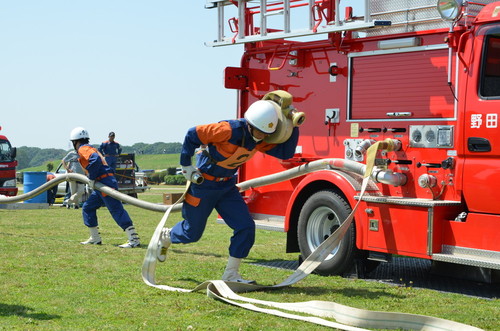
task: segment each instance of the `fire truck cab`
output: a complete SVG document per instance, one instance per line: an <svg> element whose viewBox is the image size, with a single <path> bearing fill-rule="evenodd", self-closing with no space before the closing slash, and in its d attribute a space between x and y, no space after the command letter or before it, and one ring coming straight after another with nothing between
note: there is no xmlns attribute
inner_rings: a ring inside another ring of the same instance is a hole
<svg viewBox="0 0 500 331"><path fill-rule="evenodd" d="M257 224L275 225L287 233L287 252L299 252L305 258L344 221L356 203L361 200L351 227L339 245L315 271L321 274L363 274L395 254L432 260L433 265L463 278L478 269L483 281L494 281L500 271L500 195L496 183L500 183L500 145L499 124L500 102L500 2L491 1L429 0L402 1L394 0L364 0L362 12L356 13L347 0L342 13L339 0L291 0L279 1L211 0L205 7L216 9L218 20L218 37L209 46L245 45L240 67L225 69L225 87L238 90L238 116L242 116L249 105L273 90L284 90L292 94L294 107L306 113L307 119L300 127L300 139L294 159L279 161L260 153L240 169L240 181L275 173L312 161L329 158L345 159L365 164L367 147L387 139L397 142L399 150L377 152L374 168L405 176L403 182L372 178L365 196L360 196L361 176L344 170L321 170L284 182L245 191L244 195ZM227 19L229 10L235 11L235 16ZM302 23L306 28L294 28Z"/></svg>
<svg viewBox="0 0 500 331"><path fill-rule="evenodd" d="M6 136L0 134L0 195L11 196L16 196L18 192L18 189L16 185L16 171L17 161L15 160L17 151L15 147L12 147L9 141Z"/></svg>

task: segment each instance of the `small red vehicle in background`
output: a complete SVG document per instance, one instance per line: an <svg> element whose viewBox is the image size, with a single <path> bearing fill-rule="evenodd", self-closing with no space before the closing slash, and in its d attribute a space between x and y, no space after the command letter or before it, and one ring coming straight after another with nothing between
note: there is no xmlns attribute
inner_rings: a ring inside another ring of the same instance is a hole
<svg viewBox="0 0 500 331"><path fill-rule="evenodd" d="M16 159L16 148L11 146L10 142L6 136L0 134L0 194L7 196L16 196L18 192L18 189L16 185L16 167L18 163Z"/></svg>

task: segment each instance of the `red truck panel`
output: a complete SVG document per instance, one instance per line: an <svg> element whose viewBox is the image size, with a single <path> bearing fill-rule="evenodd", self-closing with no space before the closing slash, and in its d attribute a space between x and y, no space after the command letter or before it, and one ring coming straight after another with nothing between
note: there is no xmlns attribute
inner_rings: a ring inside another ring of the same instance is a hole
<svg viewBox="0 0 500 331"><path fill-rule="evenodd" d="M386 54L374 56L356 57L352 60L352 72L351 119L387 119L386 112L412 112L412 118L454 118L454 100L446 83L447 73L448 49L427 51L411 52L400 54Z"/></svg>

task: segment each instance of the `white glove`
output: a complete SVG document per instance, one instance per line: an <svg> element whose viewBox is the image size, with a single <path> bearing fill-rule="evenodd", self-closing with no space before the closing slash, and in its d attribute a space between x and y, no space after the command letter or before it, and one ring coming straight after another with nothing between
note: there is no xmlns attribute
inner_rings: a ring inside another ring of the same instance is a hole
<svg viewBox="0 0 500 331"><path fill-rule="evenodd" d="M193 173L197 172L198 171L194 166L190 165L188 166L181 166L183 176L187 179L185 180L191 181L191 180Z"/></svg>

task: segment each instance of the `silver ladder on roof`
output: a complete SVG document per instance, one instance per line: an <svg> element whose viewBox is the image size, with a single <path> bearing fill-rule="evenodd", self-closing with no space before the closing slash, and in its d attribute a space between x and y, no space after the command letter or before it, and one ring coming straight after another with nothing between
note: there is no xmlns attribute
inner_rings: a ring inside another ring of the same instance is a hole
<svg viewBox="0 0 500 331"><path fill-rule="evenodd" d="M451 28L451 23L442 20L436 8L436 0L364 0L363 16L341 19L339 7L340 0L335 0L335 16L331 22L327 22L324 12L320 8L322 0L207 0L205 8L216 8L218 17L218 38L212 42L205 43L209 46L221 46L270 40L309 36L334 32L351 31L363 31L368 36L387 35L436 29ZM476 0L472 2L464 2L464 9L463 16L457 24L468 26L485 4L494 2L494 0ZM308 15L308 25L305 29L291 30L291 9L306 8ZM227 20L235 25L230 27L234 36L226 37L224 28L225 20L225 10L227 6L237 7L237 17ZM247 29L246 14L260 16L258 30L245 33ZM282 14L283 19L281 29L268 31L268 17ZM386 28L380 29L372 29L381 26ZM254 7L248 7L251 3Z"/></svg>
<svg viewBox="0 0 500 331"><path fill-rule="evenodd" d="M346 22L340 20L339 6L340 0L335 0L335 18L333 22L324 22L324 26L318 26L322 22L324 17L318 18L313 17L316 9L318 17L322 15L318 10L317 1L313 0L290 0L278 1L268 4L266 0L258 0L254 1L246 0L207 0L205 8L209 9L216 8L218 17L218 34L217 39L212 42L207 42L207 46L221 46L255 42L268 40L290 38L337 32L359 30L365 30L380 25L390 25L390 21L372 21L370 14L370 0L365 0L364 15L361 20L357 21L354 20ZM257 11L260 15L260 26L259 33L255 34L245 34L246 26L245 18L247 6L249 2L260 3ZM309 15L308 20L308 28L296 30L291 30L290 17L291 7L307 7ZM232 37L225 37L224 22L225 7L237 5L238 17L232 20L235 24ZM283 15L283 27L280 31L274 32L268 32L267 18L275 15ZM268 6L276 6L281 4L283 8L268 10Z"/></svg>

